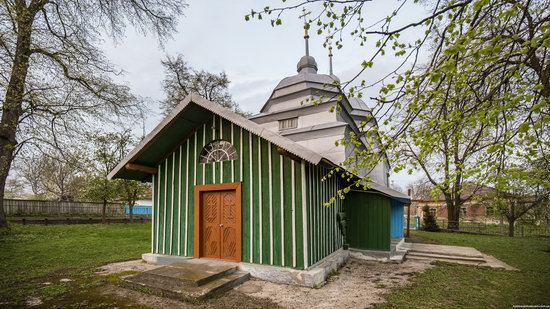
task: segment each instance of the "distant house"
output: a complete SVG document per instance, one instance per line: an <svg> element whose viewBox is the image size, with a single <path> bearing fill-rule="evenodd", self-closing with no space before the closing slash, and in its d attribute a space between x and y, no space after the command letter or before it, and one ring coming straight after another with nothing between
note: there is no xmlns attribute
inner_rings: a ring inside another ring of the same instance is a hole
<svg viewBox="0 0 550 309"><path fill-rule="evenodd" d="M494 219L497 215L494 209L488 201L494 198L496 194L496 189L488 186L466 185L463 191L462 198L463 204L461 207L460 219L468 221L479 221L489 219ZM436 199L412 199L411 204L411 215L416 215L420 217L423 215L422 208L426 205L430 207L430 211L435 214L436 218L439 220L446 220L448 217L448 211L443 193Z"/></svg>

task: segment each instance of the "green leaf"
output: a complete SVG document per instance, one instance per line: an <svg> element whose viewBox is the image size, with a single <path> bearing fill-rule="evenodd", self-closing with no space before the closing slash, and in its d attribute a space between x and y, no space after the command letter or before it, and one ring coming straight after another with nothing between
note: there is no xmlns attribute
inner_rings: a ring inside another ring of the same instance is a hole
<svg viewBox="0 0 550 309"><path fill-rule="evenodd" d="M518 131L518 132L522 133L526 133L529 129L529 123L523 123L519 126Z"/></svg>

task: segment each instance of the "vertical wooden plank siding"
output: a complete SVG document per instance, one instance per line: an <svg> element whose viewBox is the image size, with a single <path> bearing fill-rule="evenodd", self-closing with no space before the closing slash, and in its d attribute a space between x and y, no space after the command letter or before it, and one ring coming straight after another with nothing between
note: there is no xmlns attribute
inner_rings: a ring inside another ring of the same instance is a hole
<svg viewBox="0 0 550 309"><path fill-rule="evenodd" d="M271 264L270 251L271 250L270 245L270 197L270 172L269 167L270 163L270 159L268 147L271 144L261 138L260 148L259 151L261 160L260 165L261 188L260 189L261 202L260 215L260 230L261 244L260 248L261 252L261 264Z"/></svg>
<svg viewBox="0 0 550 309"><path fill-rule="evenodd" d="M353 191L346 198L346 212L348 220L347 229L348 227L348 242L351 248L370 250L376 250L389 251L391 242L390 237L390 198L377 194L365 192Z"/></svg>
<svg viewBox="0 0 550 309"><path fill-rule="evenodd" d="M252 137L251 149L252 153L252 175L251 179L253 179L252 184L252 213L251 224L252 228L251 232L252 238L252 246L253 256L252 263L261 263L260 258L260 247L261 235L259 217L260 219L260 212L261 184L261 179L259 163L260 152L258 151L259 145L259 138L255 135L251 135Z"/></svg>
<svg viewBox="0 0 550 309"><path fill-rule="evenodd" d="M157 226L156 219L155 221L157 211L156 209L157 203L155 197L157 179L156 175L152 175L152 221L151 242L151 252L156 252L155 248L156 230L156 224Z"/></svg>
<svg viewBox="0 0 550 309"><path fill-rule="evenodd" d="M162 235L161 242L162 240L162 253L164 254L166 253L165 249L166 237L166 212L167 190L166 186L167 182L167 176L168 174L167 169L168 165L168 161L167 158L164 162L163 166L161 168L164 173L163 177L161 174L161 183L160 187L161 193L161 204L162 210L160 215Z"/></svg>
<svg viewBox="0 0 550 309"><path fill-rule="evenodd" d="M272 221L273 243L272 251L273 257L272 265L282 265L282 229L283 225L282 216L282 207L283 203L282 194L281 160L281 156L277 152L276 148L272 144L270 148L271 154L271 173L272 183L271 187L272 193L272 204L273 210Z"/></svg>
<svg viewBox="0 0 550 309"><path fill-rule="evenodd" d="M391 230L390 235L391 238L399 238L404 237L404 210L405 204L396 200L392 199L390 201L391 208L390 211L390 218L391 216L390 225Z"/></svg>
<svg viewBox="0 0 550 309"><path fill-rule="evenodd" d="M308 232L303 235L308 235L307 244L307 252L306 259L309 266L313 265L325 257L342 247L343 243L343 237L337 219L337 213L343 211L343 201L337 197L337 191L341 189L341 184L339 179L335 176L325 178L331 170L328 167L306 163L304 174L308 176L305 185L305 194L309 201L305 204L308 209L304 214L307 216L306 225ZM324 204L328 202L332 197L336 197L336 201L327 207Z"/></svg>
<svg viewBox="0 0 550 309"><path fill-rule="evenodd" d="M341 202L328 208L323 207L323 202L327 201L337 191L328 186L337 186L337 182L323 183L314 175L321 176L328 172L328 168L322 168L303 161L296 161L278 153L277 146L218 116L213 116L158 165L158 174L153 178L154 192L154 203L152 252L184 256L194 256L194 200L193 189L195 185L233 182L242 181L242 261L270 265L292 267L299 269L304 269L341 247L341 240L337 226L330 227L326 224L335 224L336 211L341 209ZM204 164L200 162L200 153L205 145L219 138L231 142L236 150L238 160ZM324 188L321 195L320 187Z"/></svg>

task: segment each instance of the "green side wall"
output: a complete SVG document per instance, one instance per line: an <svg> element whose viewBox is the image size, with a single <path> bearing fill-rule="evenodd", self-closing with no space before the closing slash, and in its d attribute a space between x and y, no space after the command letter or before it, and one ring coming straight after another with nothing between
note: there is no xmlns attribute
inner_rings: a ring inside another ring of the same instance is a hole
<svg viewBox="0 0 550 309"><path fill-rule="evenodd" d="M307 188L306 193L308 200L307 207L308 223L307 227L308 231L308 243L309 263L312 265L342 247L343 241L343 237L337 219L337 213L343 211L343 201L338 198L328 207L323 205L333 197L337 197L337 191L341 189L341 180L335 176L327 177L330 170L327 166L308 164L306 167Z"/></svg>
<svg viewBox="0 0 550 309"><path fill-rule="evenodd" d="M373 193L354 191L350 191L346 197L346 204L345 209L347 217L347 242L351 248L366 250L374 250L389 251L391 242L390 237L390 200L388 197Z"/></svg>

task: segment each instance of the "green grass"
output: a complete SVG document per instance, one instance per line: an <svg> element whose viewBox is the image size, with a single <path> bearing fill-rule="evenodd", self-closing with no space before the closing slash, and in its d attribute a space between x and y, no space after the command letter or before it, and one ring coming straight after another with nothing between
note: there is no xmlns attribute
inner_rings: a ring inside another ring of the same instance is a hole
<svg viewBox="0 0 550 309"><path fill-rule="evenodd" d="M38 297L45 301L42 307L81 307L108 308L136 304L124 304L124 300L104 297L98 289L117 282L121 274L105 277L99 277L93 274L98 266L113 262L138 258L150 249L150 224L114 224L110 225L61 225L49 226L27 225L13 225L10 231L0 231L0 308L5 301L11 305L22 305L28 297ZM483 252L494 256L519 269L519 271L509 271L478 267L439 263L436 267L416 276L411 285L390 292L387 296L388 303L381 305L387 308L510 308L515 304L550 304L550 241L530 238L514 238L447 233L412 232L415 238L430 242L453 245L472 246ZM75 281L64 283L58 282L62 278L68 278Z"/></svg>
<svg viewBox="0 0 550 309"><path fill-rule="evenodd" d="M150 251L150 224L122 224L102 225L98 224L84 225L53 225L49 226L35 225L22 226L13 224L9 230L0 231L0 302L8 302L14 304L20 304L30 296L36 296L46 300L56 298L70 291L101 285L105 279L97 280L93 274L96 268L101 265L113 262L139 258L142 253ZM74 282L62 283L58 281L62 278L71 278ZM44 286L44 282L52 283Z"/></svg>
<svg viewBox="0 0 550 309"><path fill-rule="evenodd" d="M550 241L541 239L473 235L454 233L437 233L414 231L413 237L422 241L449 245L468 246L473 247L484 253L491 255L520 270L512 271L446 263L438 263L436 267L416 276L413 280L412 284L390 292L387 296L388 302L380 307L387 308L510 308L514 305L550 305Z"/></svg>

